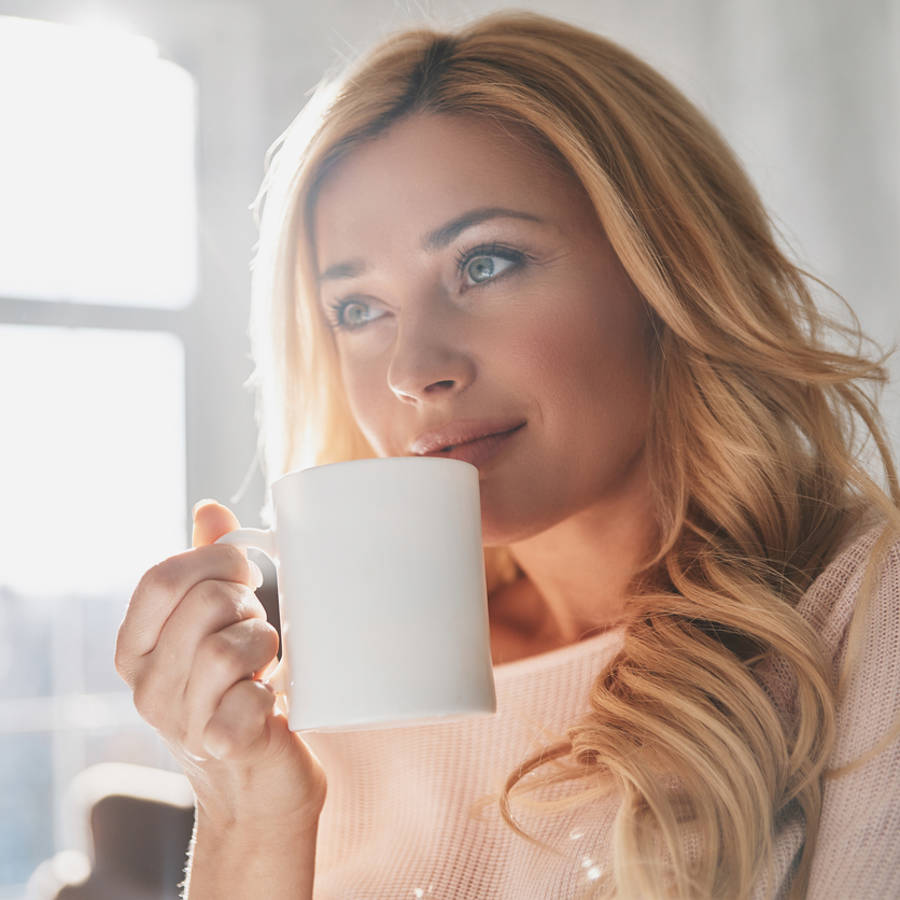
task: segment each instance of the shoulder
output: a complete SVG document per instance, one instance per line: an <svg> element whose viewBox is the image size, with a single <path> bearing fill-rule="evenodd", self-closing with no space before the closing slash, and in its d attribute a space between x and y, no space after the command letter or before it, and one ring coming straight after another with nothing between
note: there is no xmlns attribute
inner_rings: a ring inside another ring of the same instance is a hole
<svg viewBox="0 0 900 900"><path fill-rule="evenodd" d="M824 622L822 636L832 655L837 688L835 717L836 741L829 756L818 834L809 885L809 897L892 897L900 876L900 851L896 839L900 801L900 744L897 725L900 721L900 596L900 540L881 523L855 538L839 553L803 598L815 612L814 620ZM848 627L855 611L863 611L859 629Z"/></svg>
<svg viewBox="0 0 900 900"><path fill-rule="evenodd" d="M868 589L867 575L871 579L872 596L870 626L889 625L885 620L900 619L900 538L889 532L884 521L867 521L850 535L836 555L810 586L797 605L797 610L817 631L832 656L838 655L864 585Z"/></svg>

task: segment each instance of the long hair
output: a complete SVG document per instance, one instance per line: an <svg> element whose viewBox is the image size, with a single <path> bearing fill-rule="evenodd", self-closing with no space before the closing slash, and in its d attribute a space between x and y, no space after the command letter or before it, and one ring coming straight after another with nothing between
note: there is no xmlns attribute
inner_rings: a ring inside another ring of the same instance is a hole
<svg viewBox="0 0 900 900"><path fill-rule="evenodd" d="M561 780L585 786L575 799L611 793L620 800L609 851L611 875L594 885L601 896L746 897L770 872L776 818L792 803L802 811L807 835L791 896L804 896L813 854L838 699L858 654L851 652L837 684L819 636L794 607L812 582L871 513L887 524L872 553L851 630L858 644L880 559L900 529L900 486L875 396L888 379L883 356L866 356L858 320L848 327L818 311L807 283L819 280L787 260L759 197L729 147L691 103L652 68L607 39L558 21L531 14L501 12L449 33L422 27L390 37L344 73L323 83L267 155L265 179L254 207L260 231L253 269L251 336L261 452L268 481L293 468L376 455L354 423L342 389L333 338L317 305L310 219L318 186L334 164L405 117L421 113L481 116L530 132L537 146L576 177L590 198L614 251L647 305L653 330L651 421L646 449L656 508L658 543L630 586L630 616L623 648L589 690L590 711L555 742L515 769L498 799L506 823L530 841L512 817L510 797ZM785 719L758 676L774 660L787 667L795 686L794 715ZM520 573L505 548L484 549L489 591ZM862 453L871 438L885 483L879 483ZM688 828L703 850L697 855L684 850ZM833 337L850 341L844 349L830 346Z"/></svg>

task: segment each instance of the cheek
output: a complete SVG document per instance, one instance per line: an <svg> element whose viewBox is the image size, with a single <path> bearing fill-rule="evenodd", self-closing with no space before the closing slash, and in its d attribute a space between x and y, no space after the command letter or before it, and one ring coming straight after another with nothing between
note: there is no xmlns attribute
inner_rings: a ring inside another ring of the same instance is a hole
<svg viewBox="0 0 900 900"><path fill-rule="evenodd" d="M351 412L357 425L378 455L387 455L387 450L384 441L385 434L382 421L385 417L383 408L384 400L384 392L378 389L384 382L383 375L380 380L378 373L373 370L372 364L362 365L355 361L351 364L342 357L340 367L343 385Z"/></svg>
<svg viewBox="0 0 900 900"><path fill-rule="evenodd" d="M576 302L570 295L568 302L555 304L554 314L534 319L528 327L507 336L508 353L504 354L511 368L527 380L530 392L537 393L544 418L548 420L589 412L595 419L598 413L624 424L625 419L641 417L649 399L649 366L639 307L627 300L604 303L603 298L587 296Z"/></svg>

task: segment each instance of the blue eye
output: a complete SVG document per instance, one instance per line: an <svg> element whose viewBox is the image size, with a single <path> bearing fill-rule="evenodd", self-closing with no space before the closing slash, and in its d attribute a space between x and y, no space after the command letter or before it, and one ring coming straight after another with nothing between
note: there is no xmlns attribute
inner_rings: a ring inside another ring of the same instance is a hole
<svg viewBox="0 0 900 900"><path fill-rule="evenodd" d="M525 254L511 248L496 244L478 246L470 250L460 252L457 257L457 267L461 275L465 276L467 287L473 287L493 281L508 270L519 266L525 258Z"/></svg>
<svg viewBox="0 0 900 900"><path fill-rule="evenodd" d="M478 246L466 251L460 251L457 255L457 271L464 279L465 288L477 287L494 281L512 270L519 269L527 260L534 259L526 253L497 243L491 243ZM383 317L384 313L379 313L370 306L360 294L342 299L329 305L332 312L328 317L330 327L337 331L355 331L361 329Z"/></svg>
<svg viewBox="0 0 900 900"><path fill-rule="evenodd" d="M329 324L333 330L345 330L352 331L363 327L381 316L365 318L365 312L370 309L369 305L358 298L351 297L329 305L334 314L329 317Z"/></svg>

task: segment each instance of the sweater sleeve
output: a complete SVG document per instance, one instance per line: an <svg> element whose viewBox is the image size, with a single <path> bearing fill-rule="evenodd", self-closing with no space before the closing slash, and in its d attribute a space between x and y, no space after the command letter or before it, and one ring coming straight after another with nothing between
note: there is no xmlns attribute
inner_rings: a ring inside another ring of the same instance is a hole
<svg viewBox="0 0 900 900"><path fill-rule="evenodd" d="M895 726L900 713L900 543L892 544L879 568L879 575L859 651L858 661L836 710L837 741L828 766L832 769L849 764L877 745L894 729L893 740L865 763L841 777L825 780L821 820L813 861L808 896L811 900L879 900L900 896L900 743ZM853 574L844 584L821 622L823 639L834 648L834 670L836 674L846 655L850 617L855 607L872 539L855 546L848 561L855 564Z"/></svg>

